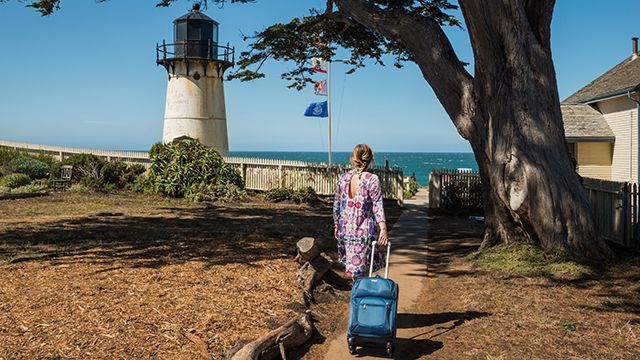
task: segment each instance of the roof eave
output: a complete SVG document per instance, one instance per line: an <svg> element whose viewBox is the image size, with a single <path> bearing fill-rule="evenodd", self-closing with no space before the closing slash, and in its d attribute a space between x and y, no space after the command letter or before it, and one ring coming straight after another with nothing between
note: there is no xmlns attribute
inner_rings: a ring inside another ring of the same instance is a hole
<svg viewBox="0 0 640 360"><path fill-rule="evenodd" d="M625 95L625 96L631 93L637 93L640 88L640 83L638 85L617 91L613 93L605 94L601 95L591 98L580 101L581 104L589 105L597 102L611 99L619 97Z"/></svg>
<svg viewBox="0 0 640 360"><path fill-rule="evenodd" d="M567 142L603 142L614 143L615 141L615 136L567 136L566 139Z"/></svg>

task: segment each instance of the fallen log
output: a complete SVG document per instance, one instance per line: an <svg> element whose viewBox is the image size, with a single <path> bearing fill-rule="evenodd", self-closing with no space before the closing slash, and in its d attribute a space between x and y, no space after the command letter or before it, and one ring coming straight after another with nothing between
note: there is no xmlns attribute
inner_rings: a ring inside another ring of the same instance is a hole
<svg viewBox="0 0 640 360"><path fill-rule="evenodd" d="M322 252L320 255L305 263L297 272L297 279L303 286L303 299L305 306L309 307L314 300L313 297L313 289L316 281L320 280L329 269L332 263L333 262L329 256Z"/></svg>
<svg viewBox="0 0 640 360"><path fill-rule="evenodd" d="M12 200L17 199L30 198L44 196L49 195L48 191L42 191L33 192L25 193L1 193L0 196L0 200Z"/></svg>
<svg viewBox="0 0 640 360"><path fill-rule="evenodd" d="M291 319L283 325L264 336L246 344L241 349L227 357L229 360L238 360L272 359L281 354L281 347L285 349L300 346L310 339L313 334L314 330L311 318L310 311L306 312Z"/></svg>

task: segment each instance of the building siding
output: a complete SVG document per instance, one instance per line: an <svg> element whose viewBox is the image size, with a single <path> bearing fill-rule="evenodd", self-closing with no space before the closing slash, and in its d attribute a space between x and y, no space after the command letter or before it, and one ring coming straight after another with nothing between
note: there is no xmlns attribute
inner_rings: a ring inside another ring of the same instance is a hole
<svg viewBox="0 0 640 360"><path fill-rule="evenodd" d="M613 152L613 144L606 142L581 142L577 144L577 153L578 171L581 176L586 177L608 180L611 180L611 168Z"/></svg>
<svg viewBox="0 0 640 360"><path fill-rule="evenodd" d="M615 135L615 142L612 155L611 174L611 180L618 181L637 181L638 143L637 114L636 107L636 103L625 97L616 98L598 102L597 106Z"/></svg>

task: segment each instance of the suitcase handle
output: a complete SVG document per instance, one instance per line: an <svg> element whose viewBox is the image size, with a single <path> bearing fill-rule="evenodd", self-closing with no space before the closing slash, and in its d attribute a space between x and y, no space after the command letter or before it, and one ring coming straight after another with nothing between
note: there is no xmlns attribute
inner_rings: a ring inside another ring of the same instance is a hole
<svg viewBox="0 0 640 360"><path fill-rule="evenodd" d="M377 240L372 242L371 255L369 277L372 277L373 269L373 265L375 252L375 248L377 244ZM388 278L389 261L390 253L390 248L391 244L390 241L387 241L387 247L386 262L384 278Z"/></svg>

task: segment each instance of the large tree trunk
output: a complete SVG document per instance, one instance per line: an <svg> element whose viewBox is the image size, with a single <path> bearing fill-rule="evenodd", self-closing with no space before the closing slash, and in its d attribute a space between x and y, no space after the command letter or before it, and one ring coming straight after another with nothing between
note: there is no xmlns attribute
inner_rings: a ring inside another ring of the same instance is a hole
<svg viewBox="0 0 640 360"><path fill-rule="evenodd" d="M554 0L459 0L474 50L474 76L469 75L458 59L440 26L431 19L401 10L385 11L364 0L334 0L339 10L363 25L400 43L410 53L463 137L470 142L480 169L487 226L483 246L526 238L547 249L561 249L576 255L594 259L610 257L610 249L596 235L586 194L576 176L567 151L550 45L550 26Z"/></svg>

